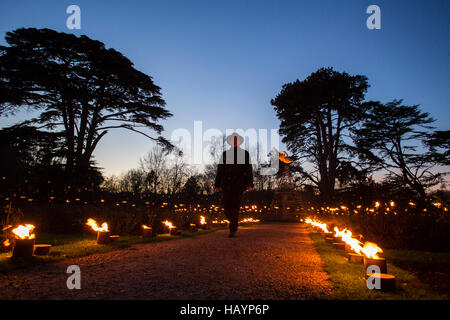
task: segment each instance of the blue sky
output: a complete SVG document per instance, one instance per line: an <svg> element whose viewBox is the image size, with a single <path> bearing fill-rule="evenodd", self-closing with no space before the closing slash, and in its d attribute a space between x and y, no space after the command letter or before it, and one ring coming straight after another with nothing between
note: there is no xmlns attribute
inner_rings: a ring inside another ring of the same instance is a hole
<svg viewBox="0 0 450 320"><path fill-rule="evenodd" d="M175 116L163 122L167 138L177 128L193 129L194 120L203 120L203 129L214 128L224 130L228 128L278 128L279 124L270 102L281 89L282 84L304 78L321 67L331 66L340 71L367 76L371 85L366 98L384 101L401 98L408 104L419 104L437 120L436 126L441 129L449 129L450 112L448 106L450 99L450 1L425 1L219 1L38 1L2 0L0 4L0 34L3 45L5 32L21 27L51 28L60 31L86 35L120 51L134 62L136 68L152 76L156 84L160 86L168 108ZM152 148L152 143L143 136L121 130L107 134L99 145L94 155L106 174L118 174L137 165L138 159ZM66 7L76 3L81 9L81 30L67 30L66 25ZM366 25L366 7L376 3L381 9L381 30L367 30ZM0 127L14 123L18 118L0 119Z"/></svg>

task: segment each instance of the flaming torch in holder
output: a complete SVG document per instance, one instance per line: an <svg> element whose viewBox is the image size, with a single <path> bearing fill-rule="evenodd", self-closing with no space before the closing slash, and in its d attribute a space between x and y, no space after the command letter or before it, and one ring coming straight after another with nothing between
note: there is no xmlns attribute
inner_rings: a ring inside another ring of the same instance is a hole
<svg viewBox="0 0 450 320"><path fill-rule="evenodd" d="M36 226L29 224L20 225L13 229L12 230L13 235L14 233L15 241L13 249L12 258L31 258L33 254L34 250L35 239L35 235L36 234L32 233Z"/></svg>
<svg viewBox="0 0 450 320"><path fill-rule="evenodd" d="M10 243L9 239L5 239L2 243L0 247L0 252L8 252L11 248L11 241Z"/></svg>
<svg viewBox="0 0 450 320"><path fill-rule="evenodd" d="M155 237L156 235L153 231L153 229L152 228L147 226L148 225L142 225L142 237L145 238Z"/></svg>
<svg viewBox="0 0 450 320"><path fill-rule="evenodd" d="M5 237L4 240L2 240L0 247L0 252L7 252L11 250L11 243L7 237ZM2 228L2 232L3 232L8 229L12 227L11 225L7 225L6 227Z"/></svg>
<svg viewBox="0 0 450 320"><path fill-rule="evenodd" d="M364 257L364 264L365 276L369 282L369 278L379 282L379 287L375 289L386 291L391 291L395 290L396 284L395 276L387 273L387 266L386 259L377 255L383 251L377 245L369 242L366 242L362 250Z"/></svg>
<svg viewBox="0 0 450 320"><path fill-rule="evenodd" d="M191 223L189 226L189 231L192 232L197 232L198 230L197 225L195 223Z"/></svg>
<svg viewBox="0 0 450 320"><path fill-rule="evenodd" d="M170 222L167 220L162 223L169 229L170 236L171 235L177 235L181 234L181 232L177 230L176 226L175 226Z"/></svg>
<svg viewBox="0 0 450 320"><path fill-rule="evenodd" d="M366 271L369 266L377 266L380 270L381 273L387 273L387 268L386 259L381 257L379 257L378 253L383 253L382 249L375 244L370 242L366 242L361 250L364 255L364 268ZM366 276L367 278L367 274L366 272Z"/></svg>
<svg viewBox="0 0 450 320"><path fill-rule="evenodd" d="M377 255L383 252L379 246L371 242L365 242L364 244L352 236L352 232L345 228L341 230L334 226L335 235L334 233L334 238L340 240L333 243L334 248L343 249L347 252L348 261L351 263L364 263L364 273L367 281L372 280L379 281L380 285L379 287L374 287L375 289L385 291L395 290L395 276L387 274L387 266L386 259ZM317 228L327 231L327 225L311 219L306 219L305 222Z"/></svg>
<svg viewBox="0 0 450 320"><path fill-rule="evenodd" d="M97 232L97 244L103 244L110 243L111 241L111 234L108 228L108 224L105 222L99 227L97 223L94 219L90 218L86 221L86 225L90 226L93 230Z"/></svg>
<svg viewBox="0 0 450 320"><path fill-rule="evenodd" d="M207 224L206 219L204 216L200 216L200 226L202 229L206 229L208 228Z"/></svg>

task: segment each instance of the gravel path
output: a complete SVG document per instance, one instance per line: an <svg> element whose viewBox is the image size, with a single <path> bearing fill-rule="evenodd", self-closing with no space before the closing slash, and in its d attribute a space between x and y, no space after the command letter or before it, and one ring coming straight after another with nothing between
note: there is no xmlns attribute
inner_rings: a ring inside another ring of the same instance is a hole
<svg viewBox="0 0 450 320"><path fill-rule="evenodd" d="M240 229L237 238L228 238L226 229L205 235L171 241L136 245L131 248L48 264L39 265L30 269L17 270L7 275L0 275L0 299L317 299L326 299L332 289L326 273L321 268L322 263L306 231L301 225L287 224L263 224ZM66 288L67 273L67 265L78 264L81 269L81 290L70 290Z"/></svg>

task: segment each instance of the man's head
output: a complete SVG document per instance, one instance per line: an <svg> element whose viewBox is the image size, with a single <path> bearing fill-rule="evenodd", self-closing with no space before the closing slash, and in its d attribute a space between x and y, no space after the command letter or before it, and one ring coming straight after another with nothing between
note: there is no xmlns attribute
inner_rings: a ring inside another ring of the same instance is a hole
<svg viewBox="0 0 450 320"><path fill-rule="evenodd" d="M233 147L237 147L243 143L244 139L243 137L236 133L233 133L233 134L227 137L227 143Z"/></svg>

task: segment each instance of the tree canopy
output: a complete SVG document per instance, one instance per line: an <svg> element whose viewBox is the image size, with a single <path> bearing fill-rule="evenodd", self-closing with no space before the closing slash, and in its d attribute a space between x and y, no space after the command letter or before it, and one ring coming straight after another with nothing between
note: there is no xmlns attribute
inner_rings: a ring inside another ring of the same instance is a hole
<svg viewBox="0 0 450 320"><path fill-rule="evenodd" d="M366 77L361 75L352 76L344 72L338 72L330 68L321 68L302 81L298 80L294 82L283 85L280 93L271 102L276 112L277 116L281 121L280 132L283 136L283 140L300 161L307 160L314 165L315 171L309 173L301 167L297 169L308 178L311 182L316 185L323 196L330 197L334 193L335 183L341 163L351 151L348 142L343 138L349 129L361 120L364 114L363 102L366 90L369 86ZM348 162L345 167L348 169Z"/></svg>
<svg viewBox="0 0 450 320"><path fill-rule="evenodd" d="M161 88L155 85L151 77L134 68L133 63L119 52L113 49L107 49L102 42L93 40L86 36L77 36L48 29L22 28L6 33L6 41L9 46L0 46L0 114L11 114L22 108L27 108L39 112L38 116L21 123L21 125L35 125L40 129L61 132L64 138L65 151L65 172L72 183L83 179L83 174L89 170L89 165L93 152L100 141L110 129L122 128L140 133L162 145L170 147L170 143L160 135L163 129L159 121L172 115L165 107L165 102L161 95ZM148 133L148 129L157 133L157 137Z"/></svg>
<svg viewBox="0 0 450 320"><path fill-rule="evenodd" d="M442 181L443 173L431 170L438 165L448 165L449 144L449 131L442 131L432 132L433 127L431 125L435 120L426 112L421 111L418 105L409 106L402 104L402 100L395 100L385 104L378 102L373 102L368 110L365 118L361 125L353 130L356 143L362 157L371 158L381 164L383 169L387 170L391 179L400 181L416 192L420 199L424 199L426 195L426 188L433 186Z"/></svg>

